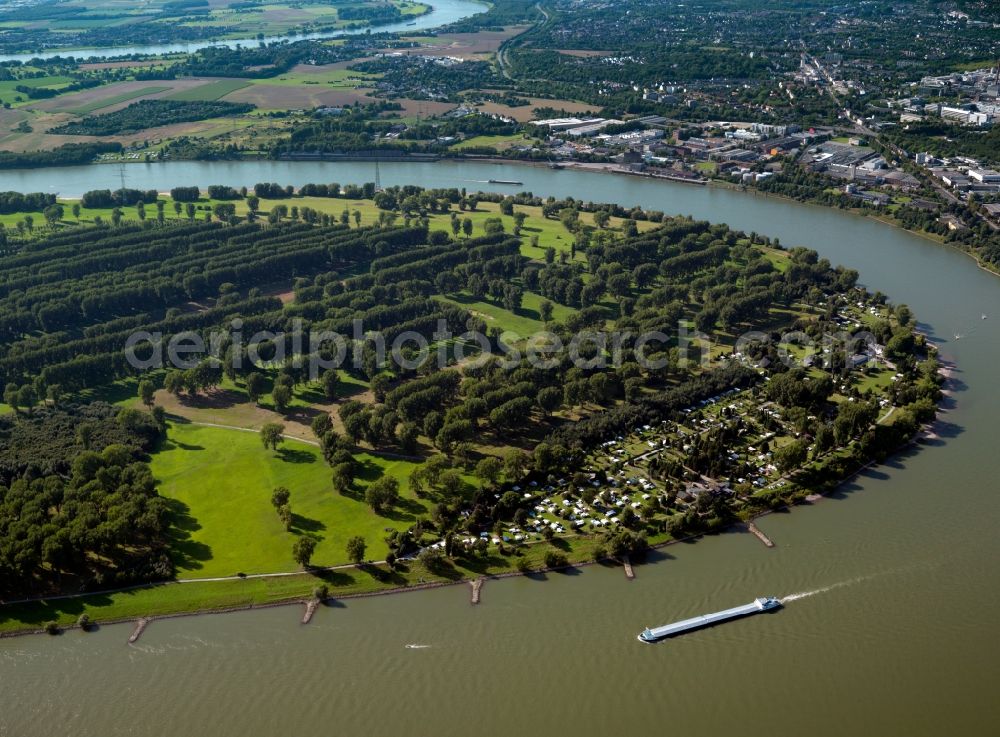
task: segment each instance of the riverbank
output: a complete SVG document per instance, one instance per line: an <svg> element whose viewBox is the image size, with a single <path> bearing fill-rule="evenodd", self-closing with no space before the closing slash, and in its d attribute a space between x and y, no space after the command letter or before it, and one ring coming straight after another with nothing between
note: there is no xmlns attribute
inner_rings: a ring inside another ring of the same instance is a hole
<svg viewBox="0 0 1000 737"><path fill-rule="evenodd" d="M764 191L713 178L700 179L651 173L631 170L618 164L607 162L539 162L497 157L453 157L443 156L441 160L472 160L480 163L511 164L536 167L612 174L702 186L799 204L815 206L845 212L872 220L903 231L937 244L951 248L970 258L983 270L995 276L1000 276L1000 267L983 261L977 254L936 234L906 227L893 218L877 214L860 207L841 208L811 200L800 200L784 195Z"/></svg>
<svg viewBox="0 0 1000 737"><path fill-rule="evenodd" d="M603 539L592 534L524 545L516 555L507 556L512 562L529 561L525 570L510 570L510 566L477 565L473 560L457 559L447 572L431 572L417 560L407 560L394 569L382 568L385 562L335 566L320 569L208 580L171 581L117 590L26 601L0 607L0 638L59 632L81 628L76 623L82 613L89 617L90 626L243 611L300 604L311 596L317 584L335 587L328 599L334 601L417 591L469 583L473 584L473 603L478 603L476 582L520 576L530 577L588 565L619 566L621 562L608 558L594 559L594 553ZM776 506L759 511L744 519L737 519L718 529L675 538L665 533L650 540L650 552L680 543L689 543L737 529L755 535L769 548L775 544L753 525L757 519L822 499L868 469L890 460L929 435L933 422L926 425L883 461L869 460L838 481L818 490L793 486ZM568 566L548 567L540 563L554 545L567 550ZM940 373L950 378L952 369L945 367ZM626 572L632 572L632 559L626 565ZM355 574L365 574L368 578L354 579Z"/></svg>
<svg viewBox="0 0 1000 737"><path fill-rule="evenodd" d="M377 160L384 165L381 171L384 186L391 186L390 167L414 167L425 175L439 166L441 171L467 167L471 169L514 166L538 174L527 178L536 179L572 174L617 174L628 180L669 184L698 184L685 190L750 195L767 201L784 202L804 207L815 207L827 212L842 212L886 225L897 231L914 235L923 240L955 250L971 258L983 270L995 276L1000 275L1000 268L985 263L969 250L929 233L908 229L896 221L859 208L839 208L817 202L802 201L782 195L744 188L725 181L707 180L703 184L673 177L650 177L621 169L620 165L604 163L530 161L497 157L466 157L442 157L434 161L395 157ZM339 178L342 183L373 181L374 171L363 167L377 159L324 161L282 161L270 159L247 159L218 161L127 162L126 171L141 171L142 175L129 174L129 186L142 189L166 190L165 175L172 186L194 183L206 183L253 187L254 182L271 181L295 184L324 181L330 177L325 166L337 166L356 172ZM23 192L51 191L66 187L76 187L60 198L66 200L78 199L87 189L104 188L113 189L119 186L119 166L87 165L10 170L4 172L11 177L10 189ZM424 183L426 187L464 186L464 182L487 186L489 175L483 171L481 179L442 178L450 181ZM181 169L199 170L206 169L218 170L221 174L171 179L169 172ZM233 177L233 172L254 167L270 171L251 178ZM294 178L279 172L315 169L315 175L305 179ZM658 203L646 207L676 214L693 214L682 207L670 209ZM525 182L524 191L546 191L538 183ZM95 181L82 172L101 169L100 181ZM59 183L47 182L46 170L52 171ZM702 214L706 218L717 222L731 219ZM796 243L799 239L783 238L782 243ZM770 232L763 225L757 232ZM575 193L578 199L587 196ZM41 215L33 213L39 222Z"/></svg>

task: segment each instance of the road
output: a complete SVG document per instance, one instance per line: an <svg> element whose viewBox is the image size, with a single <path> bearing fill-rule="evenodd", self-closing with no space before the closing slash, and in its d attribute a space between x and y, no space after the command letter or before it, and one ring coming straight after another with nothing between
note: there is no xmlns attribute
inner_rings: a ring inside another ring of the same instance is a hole
<svg viewBox="0 0 1000 737"><path fill-rule="evenodd" d="M509 68L509 64L506 57L508 48L512 43L520 41L527 35L548 23L551 18L550 14L540 3L535 6L543 16L543 20L538 21L530 28L520 34L505 41L500 46L497 53L497 61L499 70L502 76L507 79L513 81L514 77L510 73Z"/></svg>

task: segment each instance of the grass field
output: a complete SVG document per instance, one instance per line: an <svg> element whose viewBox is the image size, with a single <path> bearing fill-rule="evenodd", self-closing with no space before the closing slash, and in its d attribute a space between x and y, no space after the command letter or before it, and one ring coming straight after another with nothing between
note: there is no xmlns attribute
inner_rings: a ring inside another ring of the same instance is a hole
<svg viewBox="0 0 1000 737"><path fill-rule="evenodd" d="M252 83L248 80L234 79L222 79L202 85L183 90L170 95L165 99L181 101L212 101L217 100L237 90L247 87Z"/></svg>
<svg viewBox="0 0 1000 737"><path fill-rule="evenodd" d="M151 86L96 100L84 105L74 108L68 112L84 115L99 109L130 100L137 98L162 92L170 89L170 87L162 86Z"/></svg>
<svg viewBox="0 0 1000 737"><path fill-rule="evenodd" d="M170 425L167 444L152 456L152 468L162 495L173 501L182 537L174 546L178 577L206 577L297 570L291 551L297 535L313 534L319 542L312 562L317 565L346 564L345 540L359 534L368 542L368 558L379 560L386 554L385 528L406 529L418 514L426 514L425 505L407 494L407 479L415 463L380 458L367 453L355 454L362 467L353 496L342 496L333 491L330 470L316 447L289 440L276 453L264 448L257 433L176 423ZM401 502L388 516L377 516L363 501L363 488L385 474L400 480ZM286 532L270 500L272 489L283 485L291 491L293 529Z"/></svg>
<svg viewBox="0 0 1000 737"><path fill-rule="evenodd" d="M334 588L333 596L366 593L388 589L419 580L427 582L448 580L433 575L414 563L407 578L393 576L383 569L374 574L354 569L322 573L305 573L287 577L160 585L112 594L97 594L79 598L36 602L0 608L0 632L39 628L48 621L56 621L62 626L72 625L80 614L86 612L95 622L199 611L210 609L245 608L310 597L314 588L322 582Z"/></svg>
<svg viewBox="0 0 1000 737"><path fill-rule="evenodd" d="M23 93L16 90L16 86L26 86L34 88L47 87L57 88L63 87L72 82L71 78L64 76L46 76L42 77L15 80L0 81L0 102L9 103L13 106L32 103L37 101L31 100Z"/></svg>
<svg viewBox="0 0 1000 737"><path fill-rule="evenodd" d="M471 137L452 146L450 149L460 151L472 148L483 147L490 147L500 151L516 146L529 144L531 139L527 138L521 134L513 134L505 136L501 135L493 136L487 135Z"/></svg>
<svg viewBox="0 0 1000 737"><path fill-rule="evenodd" d="M320 85L344 88L354 88L365 80L374 80L379 78L383 75L350 70L341 67L331 68L331 66L298 67L294 70L276 77L263 77L247 81L254 85L280 86Z"/></svg>
<svg viewBox="0 0 1000 737"><path fill-rule="evenodd" d="M544 330L545 326L540 317L539 307L544 298L534 292L525 292L522 302L522 307L515 313L511 313L495 302L479 300L468 294L454 295L450 297L440 297L441 301L458 305L485 319L487 327L499 327L505 331L510 331L523 338ZM564 319L575 311L564 305L553 303L553 316L555 320Z"/></svg>

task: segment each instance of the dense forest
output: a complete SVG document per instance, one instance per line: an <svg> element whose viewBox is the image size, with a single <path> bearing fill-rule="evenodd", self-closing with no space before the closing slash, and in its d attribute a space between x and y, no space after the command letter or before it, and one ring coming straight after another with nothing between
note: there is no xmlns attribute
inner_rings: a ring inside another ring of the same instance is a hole
<svg viewBox="0 0 1000 737"><path fill-rule="evenodd" d="M0 596L27 596L70 585L86 590L168 578L174 573L168 550L171 515L168 502L157 494L153 477L143 458L163 432L161 421L139 410L119 410L103 403L84 405L59 405L31 410L22 415L0 417Z"/></svg>
<svg viewBox="0 0 1000 737"><path fill-rule="evenodd" d="M278 139L270 149L271 156L279 156L293 153L342 153L358 151L379 151L443 153L448 150L449 144L438 139L463 135L469 137L483 135L509 135L515 133L519 126L492 117L475 115L458 118L419 122L406 126L400 126L398 120L376 117L379 112L393 111L397 103L379 102L360 108L349 109L339 116L315 116L310 119L292 125L289 134Z"/></svg>
<svg viewBox="0 0 1000 737"><path fill-rule="evenodd" d="M944 121L924 121L901 128L892 128L883 133L888 139L911 154L927 151L937 157L969 156L986 162L996 163L1000 162L1000 127L981 129L959 127Z"/></svg>
<svg viewBox="0 0 1000 737"><path fill-rule="evenodd" d="M94 142L92 143L77 143L65 144L54 149L20 152L0 151L0 169L38 168L42 167L55 166L84 165L92 163L95 158L101 154L110 153L120 153L123 149L122 144L115 142Z"/></svg>
<svg viewBox="0 0 1000 737"><path fill-rule="evenodd" d="M234 103L222 101L188 101L157 99L149 99L133 103L122 109L113 112L90 116L53 128L50 132L68 135L106 136L132 133L148 128L151 120L160 127L177 123L196 121L217 117L238 115L252 111L255 106L247 103Z"/></svg>

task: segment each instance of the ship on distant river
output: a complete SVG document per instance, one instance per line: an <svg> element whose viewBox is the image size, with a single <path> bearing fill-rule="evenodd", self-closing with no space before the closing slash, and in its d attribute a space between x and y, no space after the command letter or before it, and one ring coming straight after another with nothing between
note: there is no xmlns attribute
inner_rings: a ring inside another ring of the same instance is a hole
<svg viewBox="0 0 1000 737"><path fill-rule="evenodd" d="M782 606L781 601L773 597L761 597L748 604L736 607L711 614L703 615L655 628L648 628L638 635L638 639L647 643L652 643L670 637L726 621L776 609Z"/></svg>

